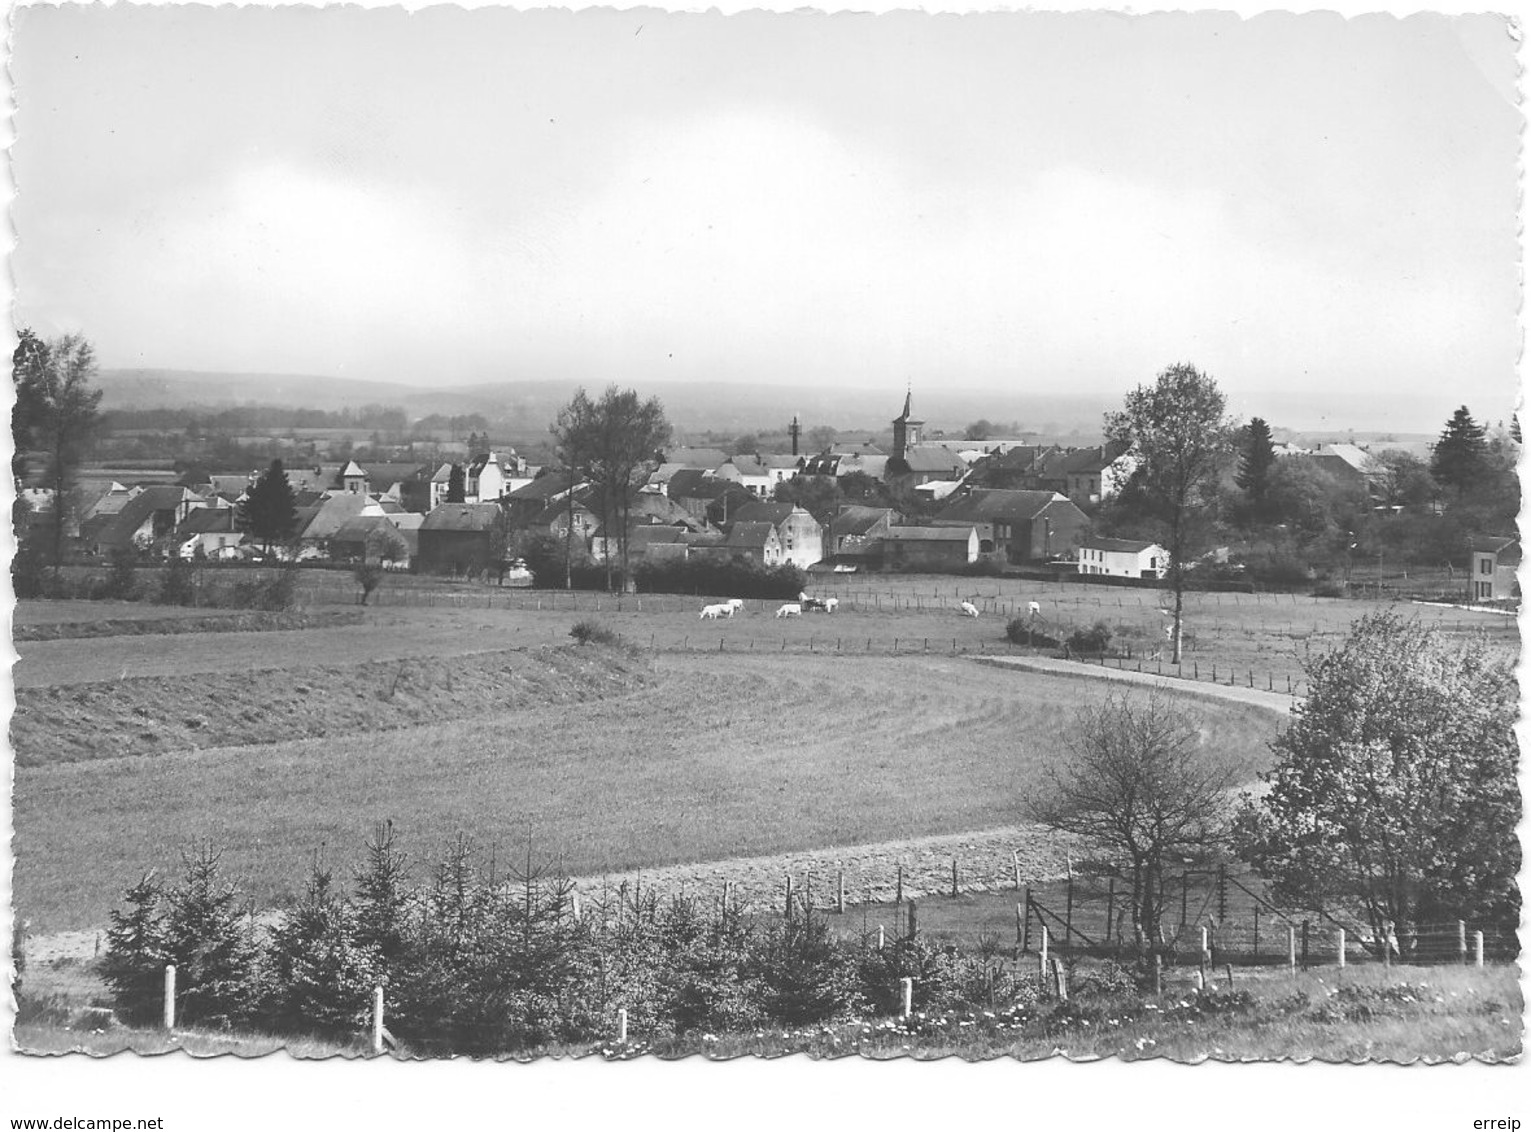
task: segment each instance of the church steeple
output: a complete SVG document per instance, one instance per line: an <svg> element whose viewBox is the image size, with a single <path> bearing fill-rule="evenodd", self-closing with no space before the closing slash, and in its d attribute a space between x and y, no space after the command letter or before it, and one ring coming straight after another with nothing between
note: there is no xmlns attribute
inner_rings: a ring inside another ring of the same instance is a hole
<svg viewBox="0 0 1531 1132"><path fill-rule="evenodd" d="M893 421L893 448L892 457L901 460L906 458L908 450L919 444L919 431L924 422L912 417L912 386L906 390L906 398L901 416Z"/></svg>

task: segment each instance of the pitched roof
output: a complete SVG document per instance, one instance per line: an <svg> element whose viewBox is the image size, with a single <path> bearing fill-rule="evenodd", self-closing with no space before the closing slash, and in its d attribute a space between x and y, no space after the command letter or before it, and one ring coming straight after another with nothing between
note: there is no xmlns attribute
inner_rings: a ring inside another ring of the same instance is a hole
<svg viewBox="0 0 1531 1132"><path fill-rule="evenodd" d="M917 473L932 472L946 472L965 469L967 465L957 453L943 445L922 445L906 450L902 460L909 471Z"/></svg>
<svg viewBox="0 0 1531 1132"><path fill-rule="evenodd" d="M96 541L106 546L127 546L136 532L157 512L178 509L183 502L201 499L195 493L183 487L168 485L148 486L127 502L96 535Z"/></svg>
<svg viewBox="0 0 1531 1132"><path fill-rule="evenodd" d="M838 538L863 535L874 526L886 518L890 519L896 515L894 509L852 505L842 508L831 520L829 526L832 536Z"/></svg>
<svg viewBox="0 0 1531 1132"><path fill-rule="evenodd" d="M924 541L955 542L966 542L976 536L976 530L972 525L966 526L892 526L880 537L886 541L901 542Z"/></svg>
<svg viewBox="0 0 1531 1132"><path fill-rule="evenodd" d="M452 469L454 465L449 462L443 462L432 476L431 483L441 483L446 484L450 482Z"/></svg>
<svg viewBox="0 0 1531 1132"><path fill-rule="evenodd" d="M353 459L347 463L341 474L342 477L354 477L368 475Z"/></svg>
<svg viewBox="0 0 1531 1132"><path fill-rule="evenodd" d="M364 543L371 534L382 527L393 527L386 516L360 516L350 519L343 523L331 537L332 542L353 543Z"/></svg>
<svg viewBox="0 0 1531 1132"><path fill-rule="evenodd" d="M753 523L766 522L778 527L792 514L796 505L789 503L781 503L765 501L757 501L739 507L732 516L735 523Z"/></svg>
<svg viewBox="0 0 1531 1132"><path fill-rule="evenodd" d="M232 532L238 529L236 511L232 508L204 508L193 509L178 528L178 537L185 539L198 534Z"/></svg>
<svg viewBox="0 0 1531 1132"><path fill-rule="evenodd" d="M332 538L348 520L355 518L369 511L373 514L382 514L379 505L365 494L350 492L338 492L331 495L320 503L308 523L299 530L300 537L305 540L311 540Z"/></svg>
<svg viewBox="0 0 1531 1132"><path fill-rule="evenodd" d="M995 520L1012 522L1030 520L1052 503L1066 500L1057 492L1044 491L977 488L960 494L953 494L935 517L943 523L956 521L991 522Z"/></svg>
<svg viewBox="0 0 1531 1132"><path fill-rule="evenodd" d="M1081 549L1091 549L1112 552L1137 554L1152 549L1164 552L1164 548L1157 543L1148 541L1102 537L1090 537L1081 541L1079 545Z"/></svg>
<svg viewBox="0 0 1531 1132"><path fill-rule="evenodd" d="M406 482L422 478L426 467L422 465L400 462L387 462L385 463L369 463L366 468L366 473L374 490L380 491L385 490L396 483Z"/></svg>
<svg viewBox="0 0 1531 1132"><path fill-rule="evenodd" d="M507 494L504 499L517 501L524 500L540 500L545 501L568 491L574 481L567 472L553 471L539 477Z"/></svg>
<svg viewBox="0 0 1531 1132"><path fill-rule="evenodd" d="M709 472L699 469L683 467L675 470L668 480L667 490L670 498L714 498L729 487L728 481L720 481Z"/></svg>
<svg viewBox="0 0 1531 1132"><path fill-rule="evenodd" d="M735 522L724 541L723 545L730 548L741 547L756 548L765 546L774 537L775 527L769 522Z"/></svg>
<svg viewBox="0 0 1531 1132"><path fill-rule="evenodd" d="M771 469L796 469L802 466L805 457L788 454L780 454L768 453L761 454L757 457L764 467Z"/></svg>
<svg viewBox="0 0 1531 1132"><path fill-rule="evenodd" d="M498 521L502 509L495 503L453 503L442 504L426 515L420 528L422 532L443 532L447 531L466 532L478 532L491 530Z"/></svg>
<svg viewBox="0 0 1531 1132"><path fill-rule="evenodd" d="M1504 552L1513 547L1518 552L1518 539L1513 537L1491 536L1479 536L1469 537L1469 550L1478 553L1489 553L1501 557L1507 557ZM1519 556L1517 552L1514 556L1515 561L1519 562Z"/></svg>

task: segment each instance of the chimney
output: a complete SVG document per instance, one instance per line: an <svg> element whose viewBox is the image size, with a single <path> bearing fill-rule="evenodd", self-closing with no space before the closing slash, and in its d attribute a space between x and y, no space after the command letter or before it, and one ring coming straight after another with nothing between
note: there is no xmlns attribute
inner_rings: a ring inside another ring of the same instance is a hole
<svg viewBox="0 0 1531 1132"><path fill-rule="evenodd" d="M791 454L796 458L799 454L799 436L801 431L798 417L795 413L792 423L789 427L789 432L791 439Z"/></svg>

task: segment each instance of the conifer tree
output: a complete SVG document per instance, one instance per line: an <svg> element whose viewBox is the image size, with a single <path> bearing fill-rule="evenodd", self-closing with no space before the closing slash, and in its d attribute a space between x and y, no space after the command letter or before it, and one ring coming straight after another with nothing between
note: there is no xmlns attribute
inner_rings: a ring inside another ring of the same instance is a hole
<svg viewBox="0 0 1531 1132"><path fill-rule="evenodd" d="M1463 494L1479 483L1486 469L1487 442L1484 430L1473 418L1465 404L1452 415L1433 450L1430 472L1441 486Z"/></svg>
<svg viewBox="0 0 1531 1132"><path fill-rule="evenodd" d="M1242 432L1239 468L1235 477L1236 484L1245 494L1251 504L1258 508L1264 504L1268 491L1270 471L1276 460L1271 430L1267 422L1262 418L1254 417Z"/></svg>
<svg viewBox="0 0 1531 1132"><path fill-rule="evenodd" d="M296 496L286 476L281 460L273 460L267 471L260 476L238 508L238 520L240 528L262 543L265 553L269 554L273 543L279 543L291 538L297 528Z"/></svg>
<svg viewBox="0 0 1531 1132"><path fill-rule="evenodd" d="M462 465L454 463L451 468L445 500L448 503L462 503L466 501L466 486L465 471Z"/></svg>

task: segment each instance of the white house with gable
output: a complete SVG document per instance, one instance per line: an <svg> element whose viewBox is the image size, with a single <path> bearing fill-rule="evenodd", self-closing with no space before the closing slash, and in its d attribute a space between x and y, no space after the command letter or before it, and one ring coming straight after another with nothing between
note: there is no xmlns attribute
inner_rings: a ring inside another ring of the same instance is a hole
<svg viewBox="0 0 1531 1132"><path fill-rule="evenodd" d="M1082 574L1137 578L1163 578L1167 570L1168 552L1157 543L1134 540L1096 537L1084 539L1079 545L1076 558L1078 573Z"/></svg>

